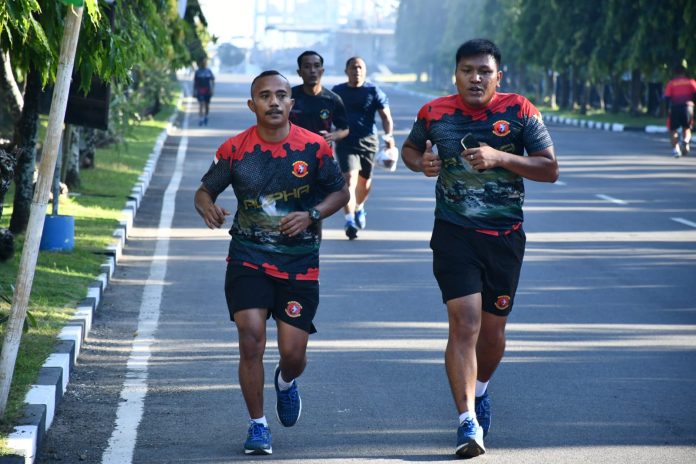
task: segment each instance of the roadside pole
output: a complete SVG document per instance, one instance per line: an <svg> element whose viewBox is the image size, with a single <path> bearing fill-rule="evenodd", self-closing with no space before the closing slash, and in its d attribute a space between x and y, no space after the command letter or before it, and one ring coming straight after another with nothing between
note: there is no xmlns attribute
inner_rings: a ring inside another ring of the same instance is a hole
<svg viewBox="0 0 696 464"><path fill-rule="evenodd" d="M83 11L83 1L72 0L68 3L80 6L68 6L57 71L56 82L52 99L47 131L45 138L42 160L39 167L38 178L31 206L28 227L18 272L10 315L0 357L0 418L5 413L17 355L20 343L35 271L46 212L49 194L52 184L59 148L76 50Z"/></svg>

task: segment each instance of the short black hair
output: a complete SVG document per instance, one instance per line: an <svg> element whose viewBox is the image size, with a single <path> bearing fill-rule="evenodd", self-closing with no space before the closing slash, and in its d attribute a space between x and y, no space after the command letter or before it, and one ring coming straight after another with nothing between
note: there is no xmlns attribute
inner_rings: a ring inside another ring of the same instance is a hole
<svg viewBox="0 0 696 464"><path fill-rule="evenodd" d="M302 64L302 59L306 56L317 56L319 57L321 66L323 67L324 63L323 57L317 52L312 50L307 50L300 54L297 59L298 68L301 68Z"/></svg>
<svg viewBox="0 0 696 464"><path fill-rule="evenodd" d="M462 58L466 58L481 55L487 55L491 56L495 59L498 69L500 69L501 57L501 53L498 47L491 40L480 38L478 39L472 39L462 44L456 52L455 65L456 66Z"/></svg>
<svg viewBox="0 0 696 464"><path fill-rule="evenodd" d="M676 75L685 75L686 73L686 68L683 64L679 63L673 67L673 73Z"/></svg>
<svg viewBox="0 0 696 464"><path fill-rule="evenodd" d="M258 80L265 77L278 75L288 82L288 86L290 85L289 82L285 76L278 71L276 70L267 70L262 72L253 79L250 88L250 92L253 99L253 90L254 86L257 81Z"/></svg>
<svg viewBox="0 0 696 464"><path fill-rule="evenodd" d="M345 69L346 69L346 71L353 61L355 61L359 59L365 62L365 61L362 57L358 56L352 56L354 57L350 57L346 62Z"/></svg>

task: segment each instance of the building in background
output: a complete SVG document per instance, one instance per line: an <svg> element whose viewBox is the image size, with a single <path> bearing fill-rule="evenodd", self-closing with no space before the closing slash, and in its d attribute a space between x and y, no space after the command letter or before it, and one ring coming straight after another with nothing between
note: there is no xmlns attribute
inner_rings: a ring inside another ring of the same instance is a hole
<svg viewBox="0 0 696 464"><path fill-rule="evenodd" d="M219 33L221 45L229 41L246 52L245 66L260 69L273 68L292 75L296 68L296 58L303 50L314 49L323 55L327 72L342 73L345 62L350 56L359 55L365 59L371 72L395 63L394 33L399 0L337 0L321 2L314 0L256 0L245 7L253 9L250 32L246 36L240 35L238 29L226 28L229 37ZM236 9L225 15L242 15L242 9L238 3ZM214 0L206 0L202 4L212 6Z"/></svg>

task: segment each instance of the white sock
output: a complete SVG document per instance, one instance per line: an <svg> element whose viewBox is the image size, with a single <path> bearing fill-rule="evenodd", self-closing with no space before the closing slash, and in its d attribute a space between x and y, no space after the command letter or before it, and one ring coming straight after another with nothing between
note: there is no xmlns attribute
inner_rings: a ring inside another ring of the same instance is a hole
<svg viewBox="0 0 696 464"><path fill-rule="evenodd" d="M472 420L477 426L479 425L476 417L474 413L473 415L468 411L464 412L459 415L459 422L460 426L465 420Z"/></svg>
<svg viewBox="0 0 696 464"><path fill-rule="evenodd" d="M486 391L489 381L483 382L477 380L476 382L475 391L475 395L476 397L480 397L484 395Z"/></svg>
<svg viewBox="0 0 696 464"><path fill-rule="evenodd" d="M361 205L356 207L356 212L362 211L364 209L364 205Z"/></svg>
<svg viewBox="0 0 696 464"><path fill-rule="evenodd" d="M259 423L265 426L266 427L268 427L267 419L266 419L265 415L260 418L255 419L253 418L250 419L252 422Z"/></svg>
<svg viewBox="0 0 696 464"><path fill-rule="evenodd" d="M346 213L345 216L345 220L348 222L353 222L355 221L355 217L354 213Z"/></svg>
<svg viewBox="0 0 696 464"><path fill-rule="evenodd" d="M278 377L278 386L279 390L284 391L288 389L292 386L293 381L294 383L294 379L293 378L290 382L286 382L283 378L282 372L281 372Z"/></svg>

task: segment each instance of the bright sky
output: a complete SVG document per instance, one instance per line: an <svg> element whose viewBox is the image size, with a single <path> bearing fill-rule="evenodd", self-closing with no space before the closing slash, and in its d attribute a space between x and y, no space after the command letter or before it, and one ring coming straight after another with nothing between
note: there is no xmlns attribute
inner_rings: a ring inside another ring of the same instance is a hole
<svg viewBox="0 0 696 464"><path fill-rule="evenodd" d="M199 0L199 3L208 23L208 28L211 33L219 37L221 43L229 41L238 46L251 46L249 42L253 34L254 8L255 4L255 0ZM242 37L248 37L249 39L243 41Z"/></svg>

